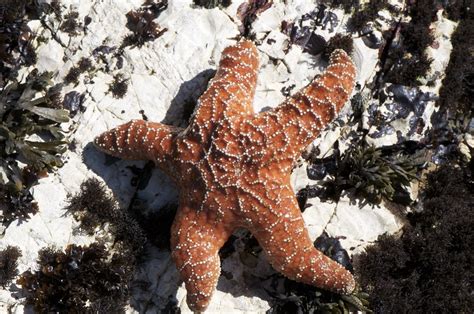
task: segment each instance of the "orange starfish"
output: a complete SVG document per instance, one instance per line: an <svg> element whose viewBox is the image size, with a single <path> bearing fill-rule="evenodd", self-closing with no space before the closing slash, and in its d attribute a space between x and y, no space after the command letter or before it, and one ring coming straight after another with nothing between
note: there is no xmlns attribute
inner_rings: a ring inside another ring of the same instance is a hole
<svg viewBox="0 0 474 314"><path fill-rule="evenodd" d="M293 191L290 184L290 174L295 160L335 116L348 99L353 88L355 77L355 68L350 57L342 50L333 51L327 71L316 78L307 86L276 108L259 114L253 114L252 105L257 78L258 64L257 49L251 41L243 40L223 51L218 70L205 93L200 97L197 108L188 127L184 129L141 120L134 120L102 134L94 140L97 147L111 155L128 159L146 159L155 161L158 166L174 179L180 188L179 207L172 227L171 244L173 258L187 289L187 302L191 310L204 311L208 305L220 274L219 250L236 228L243 227L251 231L261 245L273 267L291 279L340 293L349 293L354 289L355 283L352 275L340 265L315 249L306 229Z"/></svg>

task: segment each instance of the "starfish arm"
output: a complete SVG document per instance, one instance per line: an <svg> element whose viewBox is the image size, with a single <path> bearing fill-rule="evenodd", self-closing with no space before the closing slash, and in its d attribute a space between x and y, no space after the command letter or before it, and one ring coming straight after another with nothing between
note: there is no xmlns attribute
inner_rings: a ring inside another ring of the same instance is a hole
<svg viewBox="0 0 474 314"><path fill-rule="evenodd" d="M272 266L287 277L294 280L322 288L334 292L346 294L351 293L355 287L355 282L351 273L338 263L332 260L314 247L306 228L300 211L297 204L293 191L288 187L283 190L279 198L280 203L277 208L265 212L260 211L259 223L250 228L252 233L256 238L266 253Z"/></svg>
<svg viewBox="0 0 474 314"><path fill-rule="evenodd" d="M220 260L218 252L232 233L219 225L210 217L206 211L199 211L186 205L180 205L172 227L171 238L172 257L183 281L184 281L187 293L187 303L190 309L195 312L201 312L205 310L217 285L217 282L220 275Z"/></svg>
<svg viewBox="0 0 474 314"><path fill-rule="evenodd" d="M172 146L173 140L181 130L180 128L169 126L159 123L149 122L142 120L133 120L125 124L119 126L102 134L95 138L94 143L97 148L102 151L113 156L126 159L140 160L138 159L151 160L160 163L168 160L172 154Z"/></svg>
<svg viewBox="0 0 474 314"><path fill-rule="evenodd" d="M345 51L338 49L333 52L330 58L329 65L324 73L316 77L311 83L291 97L275 109L267 111L255 116L253 120L249 120L243 128L248 133L250 138L263 138L268 147L273 147L270 154L287 158L295 158L318 136L320 132L328 123L332 121L349 98L355 82L356 70L352 60Z"/></svg>
<svg viewBox="0 0 474 314"><path fill-rule="evenodd" d="M190 133L199 135L201 142L205 142L210 136L216 125L221 122L236 114L249 113L253 113L252 104L257 80L258 62L258 53L254 44L250 41L246 40L241 40L236 45L225 48L222 54L216 75L211 81L208 88L203 95L199 98L197 108L195 114L190 123Z"/></svg>

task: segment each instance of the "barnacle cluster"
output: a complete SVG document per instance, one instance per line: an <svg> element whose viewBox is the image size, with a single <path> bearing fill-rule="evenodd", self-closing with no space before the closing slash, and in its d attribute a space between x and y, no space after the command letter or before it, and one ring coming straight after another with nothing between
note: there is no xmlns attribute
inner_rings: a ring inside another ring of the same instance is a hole
<svg viewBox="0 0 474 314"><path fill-rule="evenodd" d="M428 182L422 198L422 210L408 216L410 223L405 225L401 237L385 235L380 237L374 246L369 247L357 260L356 267L361 285L369 292L372 308L378 313L441 312L466 313L471 311L474 306L474 301L472 297L473 283L474 230L474 200L473 161L468 165L444 165L428 176Z"/></svg>
<svg viewBox="0 0 474 314"><path fill-rule="evenodd" d="M17 271L18 263L18 259L21 255L21 251L17 247L11 246L7 246L6 248L0 251L0 287L5 288L18 274L18 269Z"/></svg>
<svg viewBox="0 0 474 314"><path fill-rule="evenodd" d="M162 28L155 22L153 20L158 17L161 12L167 8L168 4L167 0L161 0L156 2L153 0L146 0L138 10L134 11L130 11L126 14L127 20L126 26L133 33L126 36L122 44L122 47L131 46L142 46L145 42L154 40L162 35L168 29Z"/></svg>
<svg viewBox="0 0 474 314"><path fill-rule="evenodd" d="M121 252L119 248L117 253L109 253L105 246L96 242L88 246L69 245L64 251L51 248L41 249L37 262L38 266L37 270L24 272L17 281L26 293L26 302L32 305L37 313L64 312L85 313L124 313L124 307L127 303L129 295L128 286L133 274L134 264L134 259L125 252Z"/></svg>

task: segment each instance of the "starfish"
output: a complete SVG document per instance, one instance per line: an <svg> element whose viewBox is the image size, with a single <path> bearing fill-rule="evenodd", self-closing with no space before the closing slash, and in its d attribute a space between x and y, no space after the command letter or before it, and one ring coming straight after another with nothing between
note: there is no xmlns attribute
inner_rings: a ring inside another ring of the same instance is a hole
<svg viewBox="0 0 474 314"><path fill-rule="evenodd" d="M216 75L210 82L208 88L200 98L189 125L185 129L153 122L134 120L103 133L94 140L98 149L120 158L153 160L159 168L172 177L180 189L178 210L172 226L171 235L172 257L187 289L187 303L191 310L201 312L207 308L220 274L219 250L236 228L246 228L255 236L273 267L288 278L335 292L348 294L353 291L355 284L353 276L343 267L316 249L307 232L290 180L291 171L295 161L320 132L336 115L349 98L355 79L355 67L350 57L342 50L335 50L331 55L329 65L323 74L315 77L311 83L274 109L257 114L251 109L256 86L258 67L258 52L252 41L242 40L223 51Z"/></svg>

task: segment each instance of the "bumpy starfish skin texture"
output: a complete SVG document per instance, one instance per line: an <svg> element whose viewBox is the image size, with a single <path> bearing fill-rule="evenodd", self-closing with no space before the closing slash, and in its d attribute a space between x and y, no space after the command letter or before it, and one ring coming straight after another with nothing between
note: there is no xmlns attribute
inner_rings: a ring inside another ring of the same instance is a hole
<svg viewBox="0 0 474 314"><path fill-rule="evenodd" d="M307 231L293 191L290 185L290 176L293 164L300 154L335 116L348 99L353 88L355 77L355 67L350 57L343 50L336 50L331 56L327 70L308 85L276 108L259 114L253 114L252 105L258 73L258 54L253 42L243 40L223 51L218 70L205 93L200 97L197 108L187 128L183 129L141 120L135 120L104 133L95 139L95 144L99 149L114 156L129 159L153 159L159 167L174 179L180 189L179 206L172 228L171 245L173 258L187 289L187 303L193 311L203 311L207 307L220 275L220 263L218 252L235 229L240 227L247 228L256 237L274 268L291 279L340 293L349 293L354 289L355 283L352 275L340 265L315 249Z"/></svg>

